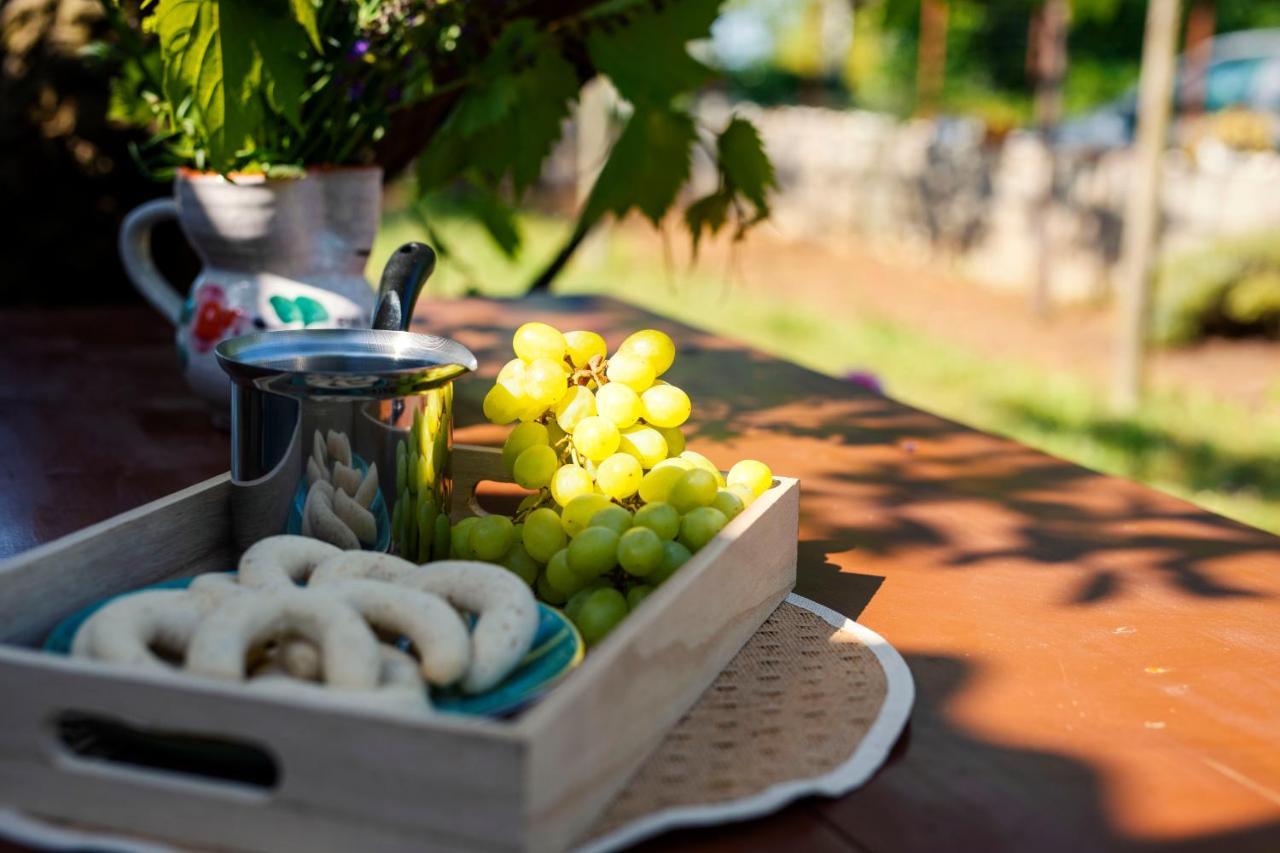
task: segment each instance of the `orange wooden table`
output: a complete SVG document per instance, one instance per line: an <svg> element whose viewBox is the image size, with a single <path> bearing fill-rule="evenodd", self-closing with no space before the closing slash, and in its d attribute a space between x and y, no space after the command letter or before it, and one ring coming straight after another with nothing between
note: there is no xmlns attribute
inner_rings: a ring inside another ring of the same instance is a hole
<svg viewBox="0 0 1280 853"><path fill-rule="evenodd" d="M418 328L457 337L476 351L487 378L509 357L511 332L528 318L604 332L612 345L637 327L656 326L671 332L682 349L670 377L694 398L689 444L721 465L752 456L803 482L798 592L858 619L891 641L906 657L917 683L916 712L888 764L867 786L840 800L807 800L753 823L667 835L646 845L654 849L957 850L1070 850L1139 849L1280 851L1280 540L1127 481L1097 474L915 410L851 385L608 301L552 300L507 303L474 300L422 305ZM227 437L211 429L200 404L181 384L163 320L141 308L0 315L0 557L30 547L226 469ZM497 444L505 430L482 424L478 406L487 383L474 379L459 383L459 439Z"/></svg>

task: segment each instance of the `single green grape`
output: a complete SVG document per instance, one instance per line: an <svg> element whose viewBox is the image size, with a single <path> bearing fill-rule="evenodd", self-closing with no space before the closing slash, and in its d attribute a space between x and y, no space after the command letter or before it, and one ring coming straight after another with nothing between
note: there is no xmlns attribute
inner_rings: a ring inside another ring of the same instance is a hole
<svg viewBox="0 0 1280 853"><path fill-rule="evenodd" d="M529 364L525 372L524 383L525 396L542 409L553 408L569 390L562 362L546 358L539 358Z"/></svg>
<svg viewBox="0 0 1280 853"><path fill-rule="evenodd" d="M617 550L618 562L627 573L636 577L646 577L659 567L663 554L663 541L656 532L647 527L633 527L625 532L619 540Z"/></svg>
<svg viewBox="0 0 1280 853"><path fill-rule="evenodd" d="M693 470L696 466L689 461L679 456L674 456L661 461L654 466L654 470L666 468L676 468L683 471Z"/></svg>
<svg viewBox="0 0 1280 853"><path fill-rule="evenodd" d="M642 481L644 474L640 462L634 457L625 453L615 453L599 463L595 475L596 483L604 494L612 498L620 500L636 493Z"/></svg>
<svg viewBox="0 0 1280 853"><path fill-rule="evenodd" d="M599 334L590 331L575 330L564 333L567 349L567 353L574 366L580 368L588 366L592 357L606 358L607 352L606 342Z"/></svg>
<svg viewBox="0 0 1280 853"><path fill-rule="evenodd" d="M515 541L498 563L511 571L522 579L527 584L532 587L535 585L539 571L539 564L519 541Z"/></svg>
<svg viewBox="0 0 1280 853"><path fill-rule="evenodd" d="M619 451L635 457L644 469L650 469L667 457L668 451L666 441L657 429L644 425L636 425L621 431Z"/></svg>
<svg viewBox="0 0 1280 853"><path fill-rule="evenodd" d="M572 432L579 422L584 418L596 415L597 407L595 396L590 389L584 386L574 386L569 388L555 405L556 422L563 431Z"/></svg>
<svg viewBox="0 0 1280 853"><path fill-rule="evenodd" d="M641 584L632 587L626 594L626 599L630 610L634 610L640 603L654 591L654 587L648 584Z"/></svg>
<svg viewBox="0 0 1280 853"><path fill-rule="evenodd" d="M563 507L568 505L571 500L580 495L593 493L595 484L590 474L583 467L573 464L568 464L559 468L553 476L550 486L551 494L556 503Z"/></svg>
<svg viewBox="0 0 1280 853"><path fill-rule="evenodd" d="M607 588L594 591L578 608L576 624L588 646L593 646L599 643L629 612L626 600L622 594L615 589Z"/></svg>
<svg viewBox="0 0 1280 853"><path fill-rule="evenodd" d="M549 434L546 426L538 422L521 423L512 429L502 447L502 456L507 471L512 472L516 460L524 449L537 445L549 445Z"/></svg>
<svg viewBox="0 0 1280 853"><path fill-rule="evenodd" d="M620 440L620 433L613 422L601 416L591 416L583 419L578 423L572 433L574 448L589 460L596 462L602 461L617 451Z"/></svg>
<svg viewBox="0 0 1280 853"><path fill-rule="evenodd" d="M680 525L680 515L673 507L666 503L660 502L648 503L635 512L633 526L645 527L651 529L663 540L673 540L678 536Z"/></svg>
<svg viewBox="0 0 1280 853"><path fill-rule="evenodd" d="M514 394L519 395L523 394L523 382L527 364L521 358L515 358L505 363L496 376L495 383L506 387Z"/></svg>
<svg viewBox="0 0 1280 853"><path fill-rule="evenodd" d="M568 561L568 548L562 548L553 555L546 565L546 575L547 583L563 595L572 596L586 585L586 580L570 569Z"/></svg>
<svg viewBox="0 0 1280 853"><path fill-rule="evenodd" d="M596 409L600 416L607 418L620 430L634 425L642 415L642 403L640 395L633 389L619 382L610 382L599 388L595 395Z"/></svg>
<svg viewBox="0 0 1280 853"><path fill-rule="evenodd" d="M726 486L727 491L739 498L744 507L749 506L756 498L754 491L748 486L742 483L734 483Z"/></svg>
<svg viewBox="0 0 1280 853"><path fill-rule="evenodd" d="M605 374L611 383L617 382L630 387L635 393L640 393L651 386L656 378L653 367L648 359L639 355L631 355L624 353L616 353L609 361Z"/></svg>
<svg viewBox="0 0 1280 853"><path fill-rule="evenodd" d="M584 579L600 576L614 567L617 561L618 534L611 529L603 527L588 527L576 536L568 546L567 560L570 569Z"/></svg>
<svg viewBox="0 0 1280 853"><path fill-rule="evenodd" d="M552 326L538 322L530 322L524 324L517 329L513 337L513 350L520 359L529 362L544 358L558 362L563 360L567 347L564 335Z"/></svg>
<svg viewBox="0 0 1280 853"><path fill-rule="evenodd" d="M476 559L488 562L496 562L510 549L513 539L513 524L510 518L494 514L480 517L470 530L469 542L470 550Z"/></svg>
<svg viewBox="0 0 1280 853"><path fill-rule="evenodd" d="M591 517L588 527L606 527L612 530L620 536L631 527L633 522L632 515L627 509L621 506L611 504L598 511Z"/></svg>
<svg viewBox="0 0 1280 853"><path fill-rule="evenodd" d="M541 600L553 605L563 605L567 600L566 596L549 584L545 570L538 575L534 586L537 597Z"/></svg>
<svg viewBox="0 0 1280 853"><path fill-rule="evenodd" d="M618 351L641 356L649 362L655 375L660 376L668 370L674 362L676 351L674 343L669 336L658 330L648 329L634 333L624 340Z"/></svg>
<svg viewBox="0 0 1280 853"><path fill-rule="evenodd" d="M575 623L582 604L594 592L599 589L611 588L611 584L606 579L598 578L590 581L569 597L564 607L564 613Z"/></svg>
<svg viewBox="0 0 1280 853"><path fill-rule="evenodd" d="M567 537L559 516L553 509L543 507L535 510L526 517L522 533L522 543L532 557L540 562L547 563L555 553L564 548Z"/></svg>
<svg viewBox="0 0 1280 853"><path fill-rule="evenodd" d="M562 523L569 537L575 537L588 527L591 519L597 512L606 507L612 505L610 500L602 494L586 493L575 497L565 505L561 514Z"/></svg>
<svg viewBox="0 0 1280 853"><path fill-rule="evenodd" d="M645 390L641 398L643 415L646 423L658 427L675 428L687 421L691 413L691 403L687 394L680 388L669 384L653 386Z"/></svg>
<svg viewBox="0 0 1280 853"><path fill-rule="evenodd" d="M708 543L727 523L727 518L721 511L710 506L701 506L691 510L682 517L679 542L695 553Z"/></svg>
<svg viewBox="0 0 1280 853"><path fill-rule="evenodd" d="M673 488L685 475L688 471L678 466L658 466L645 474L638 489L641 499L647 503L666 502L670 497Z"/></svg>
<svg viewBox="0 0 1280 853"><path fill-rule="evenodd" d="M757 497L772 486L773 476L771 469L763 463L755 460L748 459L739 461L733 465L729 472L727 480L728 484L739 484L747 486Z"/></svg>
<svg viewBox="0 0 1280 853"><path fill-rule="evenodd" d="M658 568L647 579L650 583L657 585L664 582L692 557L691 553L684 545L674 541L663 541L663 558Z"/></svg>
<svg viewBox="0 0 1280 853"><path fill-rule="evenodd" d="M680 458L684 459L692 464L696 467L711 473L715 479L718 488L726 486L726 481L724 476L714 464L704 456L695 451L685 450L680 454Z"/></svg>
<svg viewBox="0 0 1280 853"><path fill-rule="evenodd" d="M452 554L455 559L476 559L470 543L471 532L480 518L472 516L459 521L453 528L451 535Z"/></svg>
<svg viewBox="0 0 1280 853"><path fill-rule="evenodd" d="M678 457L685 449L686 442L683 432L677 427L671 428L658 428L659 432L665 440L667 447L667 452L669 457Z"/></svg>
<svg viewBox="0 0 1280 853"><path fill-rule="evenodd" d="M559 462L555 452L549 445L534 445L523 450L517 458L513 466L513 478L518 485L528 489L541 489L549 484L558 467Z"/></svg>
<svg viewBox="0 0 1280 853"><path fill-rule="evenodd" d="M704 470L696 469L684 472L671 488L668 501L679 513L684 514L697 507L709 505L716 495L717 485L713 476Z"/></svg>
<svg viewBox="0 0 1280 853"><path fill-rule="evenodd" d="M737 494L727 489L720 489L717 493L710 506L722 512L727 519L731 520L743 511L745 504Z"/></svg>
<svg viewBox="0 0 1280 853"><path fill-rule="evenodd" d="M487 392L482 404L482 412L490 422L500 425L505 425L519 418L529 408L529 400L521 393L513 392L508 385L496 384Z"/></svg>

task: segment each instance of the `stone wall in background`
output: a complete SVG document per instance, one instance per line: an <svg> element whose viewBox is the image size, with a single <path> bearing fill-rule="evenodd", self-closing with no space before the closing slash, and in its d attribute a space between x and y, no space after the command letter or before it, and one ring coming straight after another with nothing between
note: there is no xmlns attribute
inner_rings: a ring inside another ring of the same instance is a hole
<svg viewBox="0 0 1280 853"><path fill-rule="evenodd" d="M1051 157L1036 135L1018 132L1002 139L987 138L980 123L961 120L919 120L903 122L875 113L799 107L740 109L757 123L777 170L780 186L775 203L774 223L786 233L809 238L852 233L921 258L949 263L973 279L1010 289L1027 289L1035 279L1039 223ZM1239 152L1211 140L1188 149L1169 150L1164 163L1162 252L1166 254L1223 236L1280 228L1280 154L1273 151ZM1057 193L1046 214L1052 261L1050 279L1054 298L1064 301L1105 297L1119 256L1121 222L1128 179L1130 151L1057 153ZM708 102L703 108L710 126L722 125L728 107Z"/></svg>

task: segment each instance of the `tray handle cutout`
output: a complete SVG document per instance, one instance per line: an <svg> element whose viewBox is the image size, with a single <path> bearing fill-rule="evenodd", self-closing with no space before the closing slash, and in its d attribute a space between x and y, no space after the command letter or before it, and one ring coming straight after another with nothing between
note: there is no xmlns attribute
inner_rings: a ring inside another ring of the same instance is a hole
<svg viewBox="0 0 1280 853"><path fill-rule="evenodd" d="M224 785L265 795L277 787L280 779L279 763L267 749L242 740L221 736L195 735L130 723L104 715L65 710L52 719L53 734L58 744L74 761L181 776L195 781Z"/></svg>

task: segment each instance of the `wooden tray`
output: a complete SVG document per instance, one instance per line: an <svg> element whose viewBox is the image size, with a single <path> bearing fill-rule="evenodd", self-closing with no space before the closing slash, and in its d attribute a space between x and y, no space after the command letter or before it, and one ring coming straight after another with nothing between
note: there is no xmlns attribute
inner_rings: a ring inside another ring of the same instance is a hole
<svg viewBox="0 0 1280 853"><path fill-rule="evenodd" d="M793 587L796 567L799 484L783 477L652 595L540 703L510 722L435 715L417 719L275 699L212 681L182 679L53 656L35 649L60 619L92 601L171 577L234 567L228 524L229 477L223 475L0 563L0 800L38 814L177 840L247 849L308 850L562 849L587 828L669 729ZM124 764L79 753L69 732L86 724L113 725L134 739L162 735L195 750L211 738L257 757L261 772L252 778L227 779L216 772ZM507 479L497 450L459 445L454 450L455 518L475 511L476 484Z"/></svg>

